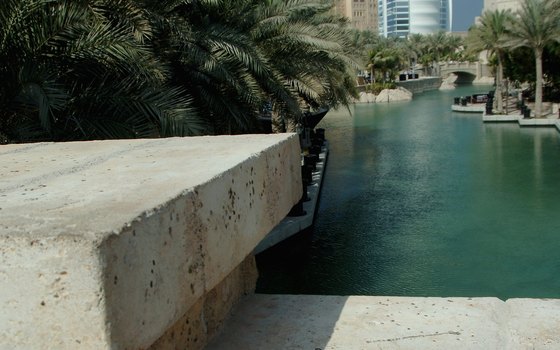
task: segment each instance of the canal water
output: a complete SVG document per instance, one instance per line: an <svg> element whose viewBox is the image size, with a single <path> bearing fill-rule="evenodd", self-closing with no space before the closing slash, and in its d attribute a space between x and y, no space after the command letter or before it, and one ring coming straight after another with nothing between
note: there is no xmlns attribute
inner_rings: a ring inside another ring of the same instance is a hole
<svg viewBox="0 0 560 350"><path fill-rule="evenodd" d="M330 154L315 224L313 228L257 256L260 275L257 288L259 293L413 296L494 296L503 299L517 297L560 298L560 134L553 128L521 128L516 124L483 124L480 115L450 112L453 97L488 91L488 87L467 86L448 92L435 91L417 95L412 102L357 105L350 111L331 111L320 125L325 128L330 147Z"/></svg>

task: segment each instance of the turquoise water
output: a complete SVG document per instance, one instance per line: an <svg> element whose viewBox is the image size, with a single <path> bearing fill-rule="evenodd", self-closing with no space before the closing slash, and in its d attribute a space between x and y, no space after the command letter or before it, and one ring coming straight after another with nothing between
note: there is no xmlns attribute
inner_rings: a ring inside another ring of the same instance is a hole
<svg viewBox="0 0 560 350"><path fill-rule="evenodd" d="M516 124L482 124L480 114L452 113L449 108L453 97L487 91L488 87L462 87L450 92L430 92L415 96L413 102L355 106L351 115L346 111L330 112L322 123L330 144L330 154L315 226L310 230L257 257L260 274L257 291L264 293L421 296L494 296L504 299L515 297L560 297L560 134L553 128L521 128Z"/></svg>

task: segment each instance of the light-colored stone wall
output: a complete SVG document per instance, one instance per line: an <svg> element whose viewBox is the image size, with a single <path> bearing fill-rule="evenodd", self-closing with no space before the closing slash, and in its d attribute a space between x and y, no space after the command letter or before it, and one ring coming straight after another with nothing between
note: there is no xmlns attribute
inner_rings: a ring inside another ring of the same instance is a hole
<svg viewBox="0 0 560 350"><path fill-rule="evenodd" d="M149 350L171 350L179 348L193 350L203 349L211 339L221 331L224 323L230 316L235 307L245 296L250 295L255 289L258 273L254 256L250 255L231 273L219 284L201 298L171 327L151 346Z"/></svg>
<svg viewBox="0 0 560 350"><path fill-rule="evenodd" d="M130 140L0 146L0 340L0 349L74 349L78 347L93 349L136 349L149 347L198 304L245 260L260 241L286 214L301 196L300 151L297 135L285 135L179 138L152 140Z"/></svg>
<svg viewBox="0 0 560 350"><path fill-rule="evenodd" d="M436 90L441 86L442 78L438 77L424 77L424 78L401 81L397 82L397 85L404 88L413 93L419 93L427 91Z"/></svg>
<svg viewBox="0 0 560 350"><path fill-rule="evenodd" d="M485 0L484 2L484 6L482 12L483 13L487 11L504 10L510 10L514 12L520 9L522 4L522 0Z"/></svg>

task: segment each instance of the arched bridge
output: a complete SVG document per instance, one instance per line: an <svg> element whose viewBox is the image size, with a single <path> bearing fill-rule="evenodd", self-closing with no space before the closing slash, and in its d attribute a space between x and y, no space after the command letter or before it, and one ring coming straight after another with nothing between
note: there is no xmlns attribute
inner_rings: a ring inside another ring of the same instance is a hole
<svg viewBox="0 0 560 350"><path fill-rule="evenodd" d="M459 79L466 80L478 80L485 77L493 77L493 73L490 68L487 64L483 64L479 62L445 62L440 64L440 73L441 77L445 78L451 74L455 74L459 76Z"/></svg>

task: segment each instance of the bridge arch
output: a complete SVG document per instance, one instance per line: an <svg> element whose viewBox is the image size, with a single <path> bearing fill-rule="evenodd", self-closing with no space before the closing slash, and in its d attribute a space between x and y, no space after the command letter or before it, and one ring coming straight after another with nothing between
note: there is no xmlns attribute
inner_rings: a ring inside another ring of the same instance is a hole
<svg viewBox="0 0 560 350"><path fill-rule="evenodd" d="M446 62L440 64L440 75L445 78L452 74L457 75L459 80L460 78L462 82L471 82L476 79L480 79L486 77L493 77L493 74L489 66L485 64L481 64L480 62Z"/></svg>
<svg viewBox="0 0 560 350"><path fill-rule="evenodd" d="M448 79L450 76L455 75L456 79L452 82L459 84L468 84L472 83L477 79L477 75L472 73L473 72L459 71L451 71L447 72L442 72L441 75L444 80Z"/></svg>

